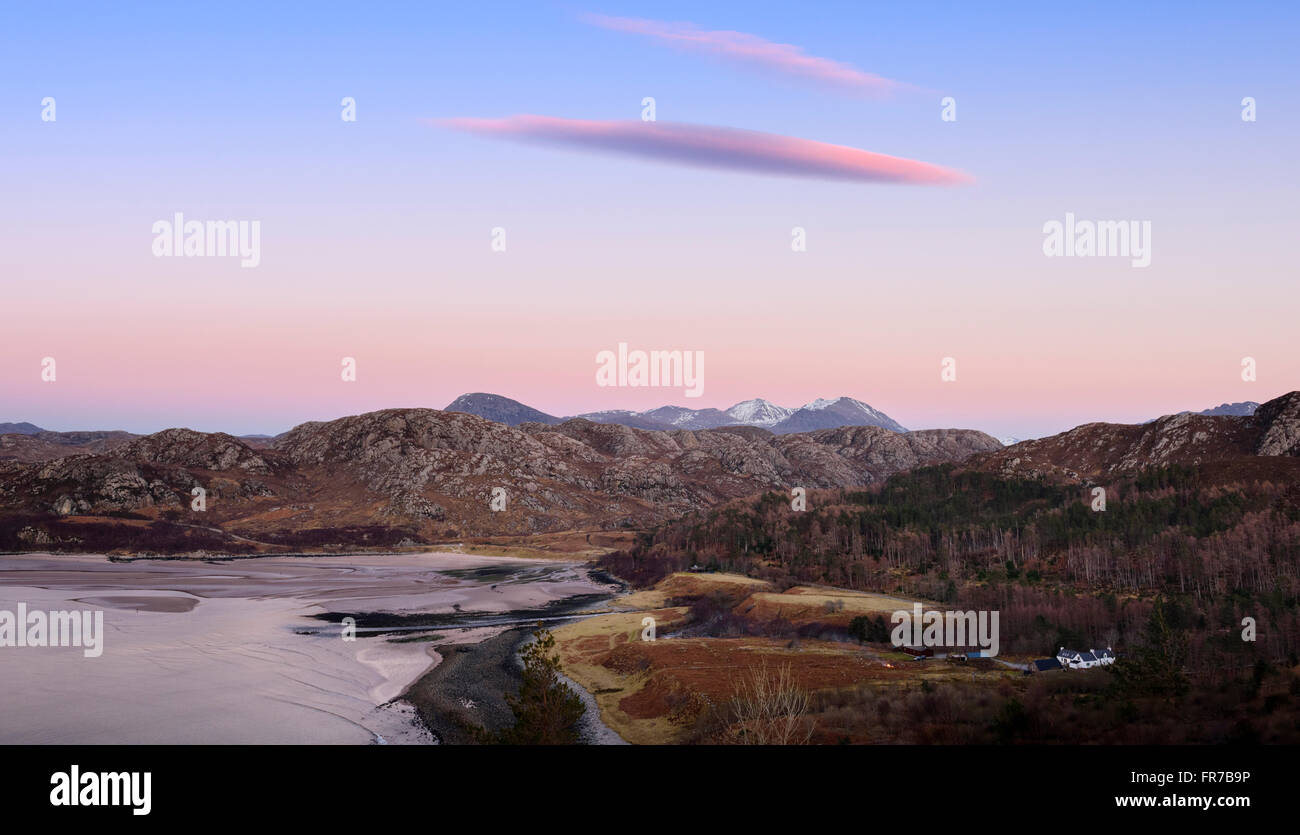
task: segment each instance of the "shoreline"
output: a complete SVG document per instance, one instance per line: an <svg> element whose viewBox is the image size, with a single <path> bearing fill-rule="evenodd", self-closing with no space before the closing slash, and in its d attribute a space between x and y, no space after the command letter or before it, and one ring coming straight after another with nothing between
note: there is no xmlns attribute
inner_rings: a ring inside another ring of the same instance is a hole
<svg viewBox="0 0 1300 835"><path fill-rule="evenodd" d="M438 644L434 649L441 659L419 676L394 701L410 705L423 728L440 744L453 745L482 744L469 728L477 726L491 733L499 732L513 722L513 715L505 699L507 693L517 693L522 682L522 663L519 657L519 650L531 641L535 625L509 627L496 635L478 642ZM594 694L576 679L561 670L560 678L583 702L585 709L581 722L581 744L630 744L606 723ZM583 619L600 616L593 614L576 616Z"/></svg>
<svg viewBox="0 0 1300 835"><path fill-rule="evenodd" d="M103 557L110 562L129 563L140 561L173 561L222 562L277 558L360 557L371 556L399 556L430 553L453 554L470 557L499 557L513 559L530 559L566 562L589 562L593 560L562 554L542 554L530 555L511 553L470 552L461 550L447 549L438 543L430 546L400 550L384 549L349 551L231 553L207 552L189 552L177 554L154 554L145 552L126 554L105 554L101 551L57 551L41 550L19 551L0 551L0 556L45 556L54 558L88 556Z"/></svg>
<svg viewBox="0 0 1300 835"><path fill-rule="evenodd" d="M440 745L462 745L478 743L469 727L476 725L494 733L509 725L514 718L504 698L507 692L517 692L522 677L517 667L517 653L530 637L531 627L516 627L476 643L446 644L435 648L442 659L412 683L394 701L406 703L413 707L418 720Z"/></svg>
<svg viewBox="0 0 1300 835"><path fill-rule="evenodd" d="M505 698L506 693L516 693L522 680L522 668L518 653L531 639L532 627L517 627L477 643L440 645L437 650L442 659L410 685L395 701L411 705L420 724L440 745L463 745L482 744L467 727L475 724L493 734L507 728L514 719ZM580 723L581 745L623 745L630 744L605 722L593 694L569 675L561 673L560 679L574 690L586 708Z"/></svg>
<svg viewBox="0 0 1300 835"><path fill-rule="evenodd" d="M233 552L203 549L164 552L117 549L119 553L109 553L102 549L48 551L49 545L18 550L0 550L0 556L103 556L114 562L130 562L141 560L213 561L217 562L274 557L325 557L394 556L431 552L460 554L466 556L496 556L532 560L578 562L593 562L605 554L617 550L620 543L610 542L603 545L592 541L593 536L615 540L630 533L624 530L596 530L577 529L569 531L556 531L539 534L522 534L514 536L472 536L440 541L365 547L337 546L346 550L328 550L328 545L322 550L264 550ZM564 549L565 540L576 536L583 537L583 547ZM268 548L294 548L294 545L268 545Z"/></svg>

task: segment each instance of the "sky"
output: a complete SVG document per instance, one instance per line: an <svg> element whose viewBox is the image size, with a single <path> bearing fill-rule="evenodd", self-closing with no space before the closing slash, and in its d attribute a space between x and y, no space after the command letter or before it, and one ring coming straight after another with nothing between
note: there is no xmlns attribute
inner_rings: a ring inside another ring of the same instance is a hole
<svg viewBox="0 0 1300 835"><path fill-rule="evenodd" d="M0 35L0 419L59 429L194 430L276 434L298 423L393 407L442 407L464 392L496 392L555 415L673 405L722 408L758 396L786 406L847 394L913 428L962 427L1025 439L1099 420L1127 422L1239 400L1264 401L1300 387L1296 253L1300 8L1280 3L919 4L575 3L389 4L26 4L10 8ZM597 354L618 347L704 352L703 396L688 399L681 388L597 386ZM187 219L259 221L259 259L156 256L154 223ZM1047 257L1044 224L1080 220L1150 222L1150 266L1122 257ZM343 358L355 360L356 380L343 380ZM1254 121L1243 120L1243 98L1255 99ZM355 121L343 120L343 98L355 101ZM45 358L55 359L55 380L42 379ZM644 98L654 98L655 121L644 121Z"/></svg>

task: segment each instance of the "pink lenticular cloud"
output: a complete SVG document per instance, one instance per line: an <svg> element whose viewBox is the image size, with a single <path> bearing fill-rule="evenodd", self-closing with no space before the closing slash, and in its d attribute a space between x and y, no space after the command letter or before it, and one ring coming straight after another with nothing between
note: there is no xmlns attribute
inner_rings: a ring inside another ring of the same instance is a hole
<svg viewBox="0 0 1300 835"><path fill-rule="evenodd" d="M499 119L459 118L440 120L439 124L478 134L630 155L703 167L774 175L797 176L854 182L936 185L952 185L972 182L972 178L962 172L927 163L829 143L741 129L663 122L578 120L532 115L520 115Z"/></svg>
<svg viewBox="0 0 1300 835"><path fill-rule="evenodd" d="M768 41L754 34L725 30L707 31L689 23L673 23L642 19L584 15L584 21L603 28L648 36L674 45L816 82L855 91L877 94L887 93L902 85L897 82L874 75L847 64L806 54L800 47Z"/></svg>

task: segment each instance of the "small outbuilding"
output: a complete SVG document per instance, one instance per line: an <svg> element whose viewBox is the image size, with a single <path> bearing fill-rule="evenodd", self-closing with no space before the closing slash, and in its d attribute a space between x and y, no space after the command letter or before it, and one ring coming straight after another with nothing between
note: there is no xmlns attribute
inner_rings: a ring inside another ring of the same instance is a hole
<svg viewBox="0 0 1300 835"><path fill-rule="evenodd" d="M1090 649L1086 652L1061 647L1058 651L1056 658L1062 666L1071 669L1089 669L1100 666L1104 666L1114 663L1116 657L1112 649L1108 647L1102 651Z"/></svg>

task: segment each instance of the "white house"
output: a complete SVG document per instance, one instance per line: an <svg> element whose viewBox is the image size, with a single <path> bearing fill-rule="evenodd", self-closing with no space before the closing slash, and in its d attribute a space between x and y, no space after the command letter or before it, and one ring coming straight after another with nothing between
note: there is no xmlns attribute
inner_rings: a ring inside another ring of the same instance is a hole
<svg viewBox="0 0 1300 835"><path fill-rule="evenodd" d="M1114 663L1116 657L1112 649L1108 647L1104 650L1098 651L1093 649L1083 652L1062 647L1058 651L1056 658L1063 667L1071 669L1088 669Z"/></svg>

